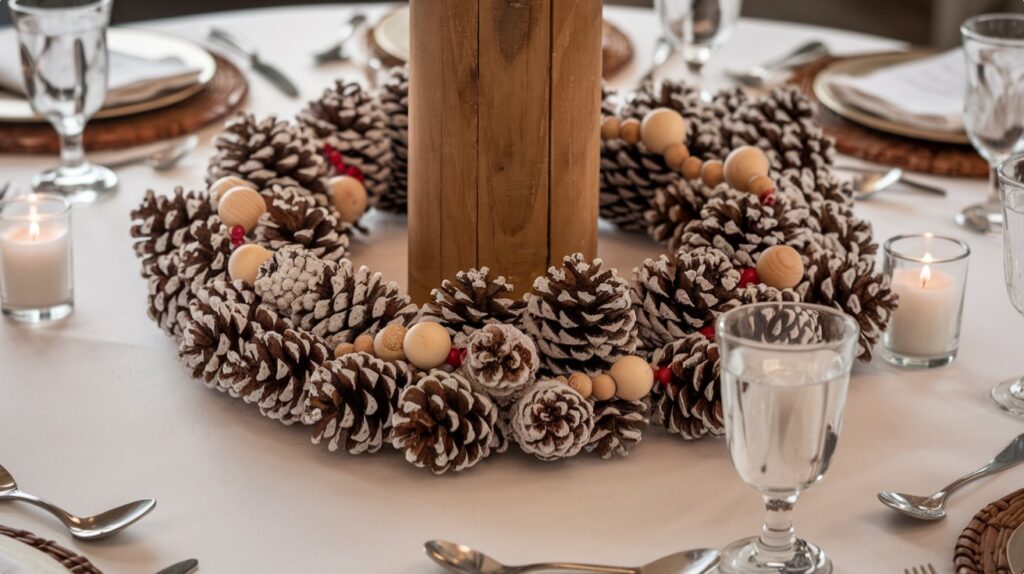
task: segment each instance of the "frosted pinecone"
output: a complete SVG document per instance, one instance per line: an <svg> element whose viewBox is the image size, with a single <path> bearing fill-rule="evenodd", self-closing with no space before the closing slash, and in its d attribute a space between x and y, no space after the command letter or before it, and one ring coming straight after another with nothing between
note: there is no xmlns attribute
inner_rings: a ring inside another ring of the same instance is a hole
<svg viewBox="0 0 1024 574"><path fill-rule="evenodd" d="M273 252L290 245L300 245L322 260L335 261L348 256L349 238L352 226L338 218L331 209L318 205L317 201L299 188L274 186L263 193L269 198L267 213L263 215L255 231L256 242L263 245Z"/></svg>
<svg viewBox="0 0 1024 574"><path fill-rule="evenodd" d="M409 88L407 67L399 67L391 70L381 88L379 96L381 107L386 117L386 128L393 152L393 158L391 166L392 182L386 191L379 198L376 207L381 210L398 213L407 212L408 190L408 113L409 109L408 100Z"/></svg>
<svg viewBox="0 0 1024 574"><path fill-rule="evenodd" d="M247 402L257 404L263 415L289 425L301 419L306 405L311 375L326 361L333 357L333 353L320 338L300 330L287 329L282 332L267 331L257 334L243 346L243 360L247 373L234 383L232 390Z"/></svg>
<svg viewBox="0 0 1024 574"><path fill-rule="evenodd" d="M454 280L444 280L440 288L432 290L431 295L432 300L422 307L420 319L439 323L445 327L453 338L453 345L463 348L470 335L487 324L496 323L512 324L517 322L523 308L521 302L510 299L514 287L502 276L492 276L487 267L458 272Z"/></svg>
<svg viewBox="0 0 1024 574"><path fill-rule="evenodd" d="M590 439L585 448L587 452L595 452L603 459L609 459L615 456L627 456L631 448L641 441L643 433L649 425L648 413L649 405L643 401L629 401L618 399L607 401L594 404L595 423Z"/></svg>
<svg viewBox="0 0 1024 574"><path fill-rule="evenodd" d="M556 380L550 379L539 381L513 406L512 428L515 439L523 451L534 455L541 460L549 461L575 456L588 444L595 424L594 412L591 403L570 387Z"/></svg>
<svg viewBox="0 0 1024 574"><path fill-rule="evenodd" d="M490 324L476 331L469 338L463 367L471 382L483 390L499 404L503 405L513 401L524 392L532 381L539 367L539 358L533 341L514 326L502 324Z"/></svg>

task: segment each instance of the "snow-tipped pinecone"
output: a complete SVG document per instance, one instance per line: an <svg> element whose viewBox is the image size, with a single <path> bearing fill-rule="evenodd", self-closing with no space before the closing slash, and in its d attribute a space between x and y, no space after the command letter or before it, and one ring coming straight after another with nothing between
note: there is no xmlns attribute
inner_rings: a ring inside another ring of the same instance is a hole
<svg viewBox="0 0 1024 574"><path fill-rule="evenodd" d="M655 418L662 423L668 432L681 435L685 440L695 440L707 435L717 436L724 433L724 422L720 378L720 359L718 346L701 334L694 334L670 343L656 351L652 362L658 368L668 368L671 377L668 383L656 385L653 393Z"/></svg>
<svg viewBox="0 0 1024 574"><path fill-rule="evenodd" d="M176 337L181 335L183 327L189 317L188 307L191 295L188 285L181 277L180 253L174 252L156 257L148 264L147 279L147 315L168 335Z"/></svg>
<svg viewBox="0 0 1024 574"><path fill-rule="evenodd" d="M830 253L833 257L851 255L872 263L876 260L879 245L874 242L871 224L856 217L851 208L833 201L821 201L811 206L811 212L817 222L817 232L812 236L810 248L811 253L822 252Z"/></svg>
<svg viewBox="0 0 1024 574"><path fill-rule="evenodd" d="M470 468L489 455L495 447L500 446L501 439L495 436L495 429L498 424L498 409L485 394L474 391L469 382L458 374L434 370L402 391L396 411L392 417L393 431L393 447L404 452L407 461L420 468L428 468L437 475L452 471L457 472Z"/></svg>
<svg viewBox="0 0 1024 574"><path fill-rule="evenodd" d="M670 108L680 113L686 121L687 127L686 144L691 154L702 159L722 159L725 155L721 131L723 119L731 112L727 106L729 98L721 99L716 98L706 103L701 97L700 90L681 81L671 80L664 80L660 82L647 82L640 87L622 108L621 119L633 118L641 121L650 111L659 108Z"/></svg>
<svg viewBox="0 0 1024 574"><path fill-rule="evenodd" d="M816 170L808 168L792 168L782 171L775 179L777 192L791 202L795 202L802 205L812 205L825 201L832 201L848 207L852 207L853 201L853 190L851 181L842 179L834 173L827 169Z"/></svg>
<svg viewBox="0 0 1024 574"><path fill-rule="evenodd" d="M340 153L346 165L356 167L362 172L371 205L375 205L378 198L386 193L392 181L392 149L387 127L387 118L378 101L365 91L359 83L337 80L334 86L326 89L319 100L311 102L297 117L298 122L309 129L321 149L328 144Z"/></svg>
<svg viewBox="0 0 1024 574"><path fill-rule="evenodd" d="M788 305L764 305L753 310L744 322L736 324L734 334L743 338L770 344L795 345L805 345L823 342L821 317L818 311L811 308ZM791 295L788 291L783 292L783 299L770 300L767 302L776 302L780 300L790 300Z"/></svg>
<svg viewBox="0 0 1024 574"><path fill-rule="evenodd" d="M644 215L659 188L663 187L683 178L681 174L666 165L662 156L646 152L637 145L631 145L621 140L614 139L602 141L600 167L600 217L615 224L625 231L641 231L645 228Z"/></svg>
<svg viewBox="0 0 1024 574"><path fill-rule="evenodd" d="M303 331L288 329L282 332L268 331L256 334L243 346L243 358L246 374L235 381L232 390L247 402L257 404L262 414L288 425L301 420L307 399L308 383L313 372L334 355L320 338Z"/></svg>
<svg viewBox="0 0 1024 574"><path fill-rule="evenodd" d="M675 251L680 247L686 225L692 221L700 218L701 211L709 199L718 195L724 195L728 187L725 183L711 189L700 180L687 181L683 178L679 178L656 190L647 210L644 214L644 222L647 227L647 233L654 241L667 243L670 250Z"/></svg>
<svg viewBox="0 0 1024 574"><path fill-rule="evenodd" d="M595 422L590 439L585 448L587 452L595 452L603 459L609 459L615 456L627 456L631 448L640 442L643 433L649 425L648 413L649 405L643 401L629 401L618 399L597 403L593 406Z"/></svg>
<svg viewBox="0 0 1024 574"><path fill-rule="evenodd" d="M870 361L872 350L889 322L898 302L898 295L891 290L889 276L875 272L873 262L853 255L836 256L825 253L819 253L812 256L806 272L806 280L796 288L805 301L832 307L841 310L856 320L860 328L857 354L862 361Z"/></svg>
<svg viewBox="0 0 1024 574"><path fill-rule="evenodd" d="M631 296L637 318L638 333L642 347L651 351L711 324L716 315L739 305L736 292L741 276L726 254L716 249L708 248L689 252L681 251L670 257L663 255L656 259L648 259L639 267L634 269Z"/></svg>
<svg viewBox="0 0 1024 574"><path fill-rule="evenodd" d="M551 267L547 274L536 279L532 291L523 296L527 307L522 317L525 332L533 338L541 355L542 371L557 375L565 375L575 372L597 374L606 370L617 358L634 353L638 344L635 312L632 307L628 280L618 276L616 270L604 268L602 260L586 261L581 253L564 257L562 267Z"/></svg>
<svg viewBox="0 0 1024 574"><path fill-rule="evenodd" d="M206 219L194 221L187 232L193 239L180 248L181 278L188 286L192 294L196 293L208 283L215 280L228 280L228 264L233 248L228 230L223 224L218 216L214 215Z"/></svg>
<svg viewBox="0 0 1024 574"><path fill-rule="evenodd" d="M304 424L313 425L312 442L319 445L324 440L330 452L341 449L351 454L373 453L392 440L392 419L399 400L399 392L409 384L409 371L405 363L384 361L366 353L351 353L322 364L310 377L302 420Z"/></svg>
<svg viewBox="0 0 1024 574"><path fill-rule="evenodd" d="M431 293L432 300L422 307L420 319L439 323L447 329L456 347L464 347L470 335L485 325L493 323L512 324L517 323L523 308L522 302L509 299L514 287L507 282L504 276L492 276L487 267L458 272L454 280L444 280L440 288L433 289Z"/></svg>
<svg viewBox="0 0 1024 574"><path fill-rule="evenodd" d="M224 176L237 176L252 182L262 189L274 184L285 186L298 186L317 193L325 192L323 179L327 172L326 163L315 143L301 129L273 116L258 120L251 114L240 114L227 122L223 131L213 140L217 150L208 167L207 182L211 183Z"/></svg>
<svg viewBox="0 0 1024 574"><path fill-rule="evenodd" d="M322 301L329 300L332 294L331 279L338 271L338 264L334 262L324 261L302 246L290 245L275 251L272 257L262 265L254 285L256 293L264 303L273 306L277 311L297 324L301 324L301 318L315 309Z"/></svg>
<svg viewBox="0 0 1024 574"><path fill-rule="evenodd" d="M321 260L336 261L347 256L351 229L351 225L340 220L331 209L318 205L314 199L299 188L274 186L269 191L268 209L255 229L255 240L273 252L289 245L301 245Z"/></svg>
<svg viewBox="0 0 1024 574"><path fill-rule="evenodd" d="M554 379L541 380L535 385L514 404L511 422L514 438L523 451L534 455L541 460L550 461L575 456L586 446L591 437L595 422L594 412L591 403L570 387Z"/></svg>
<svg viewBox="0 0 1024 574"><path fill-rule="evenodd" d="M386 130L391 143L393 158L391 166L392 176L392 183L378 199L376 207L381 210L398 213L407 212L408 174L408 97L409 89L407 68L403 66L391 70L379 93L380 105L386 117Z"/></svg>
<svg viewBox="0 0 1024 574"><path fill-rule="evenodd" d="M517 399L532 381L539 367L539 358L533 341L514 326L505 324L489 324L473 333L469 338L463 365L471 382L483 390L500 405L505 405Z"/></svg>
<svg viewBox="0 0 1024 574"><path fill-rule="evenodd" d="M775 302L795 302L802 301L802 296L793 288L781 289L769 286L763 283L754 283L741 288L736 291L736 296L741 305L745 305L754 303Z"/></svg>
<svg viewBox="0 0 1024 574"><path fill-rule="evenodd" d="M170 196L156 195L152 190L148 190L139 206L131 212L132 222L130 232L133 239L133 249L142 264L142 273L144 277L149 277L152 266L160 256L175 252L184 244L192 239L188 231L194 221L207 219L213 212L207 192L187 191L178 186Z"/></svg>

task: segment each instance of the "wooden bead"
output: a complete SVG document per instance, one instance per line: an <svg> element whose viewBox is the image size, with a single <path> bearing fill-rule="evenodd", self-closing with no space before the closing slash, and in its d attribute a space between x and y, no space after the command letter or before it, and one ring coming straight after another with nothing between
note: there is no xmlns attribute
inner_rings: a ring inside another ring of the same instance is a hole
<svg viewBox="0 0 1024 574"><path fill-rule="evenodd" d="M600 374L592 377L592 396L595 400L602 401L611 399L616 394L616 387L614 379L607 374Z"/></svg>
<svg viewBox="0 0 1024 574"><path fill-rule="evenodd" d="M337 358L349 354L356 352L354 344L350 343L341 343L336 346L334 352L334 356Z"/></svg>
<svg viewBox="0 0 1024 574"><path fill-rule="evenodd" d="M386 361L405 360L406 357L403 348L405 336L408 332L405 326L394 324L381 329L376 336L373 343L374 352L377 357Z"/></svg>
<svg viewBox="0 0 1024 574"><path fill-rule="evenodd" d="M368 196L365 186L355 177L344 175L330 178L327 184L332 203L342 220L351 223L356 222L366 210L368 203Z"/></svg>
<svg viewBox="0 0 1024 574"><path fill-rule="evenodd" d="M230 190L236 187L246 187L258 191L257 187L254 183L236 176L226 176L217 180L207 189L210 196L211 202L214 206L218 205L221 198Z"/></svg>
<svg viewBox="0 0 1024 574"><path fill-rule="evenodd" d="M608 116L603 119L601 126L601 138L605 140L619 139L620 135L620 119L614 116Z"/></svg>
<svg viewBox="0 0 1024 574"><path fill-rule="evenodd" d="M688 180L694 180L699 178L703 167L703 162L698 158L694 156L691 156L683 162L681 169L683 176Z"/></svg>
<svg viewBox="0 0 1024 574"><path fill-rule="evenodd" d="M374 338L366 333L356 338L354 342L354 350L357 352L367 353L373 355L374 353Z"/></svg>
<svg viewBox="0 0 1024 574"><path fill-rule="evenodd" d="M644 118L641 125L641 138L646 148L652 153L663 154L670 145L685 142L687 128L685 120L679 112L669 108L658 108L648 113Z"/></svg>
<svg viewBox="0 0 1024 574"><path fill-rule="evenodd" d="M701 178L705 185L713 188L720 184L724 180L723 169L724 171L723 163L719 160L709 160L703 164L701 172Z"/></svg>
<svg viewBox="0 0 1024 574"><path fill-rule="evenodd" d="M567 385L576 391L586 399L591 397L593 390L593 382L590 376L583 373L575 373L568 377Z"/></svg>
<svg viewBox="0 0 1024 574"><path fill-rule="evenodd" d="M405 336L403 343L403 351L408 361L421 370L429 370L440 366L445 363L452 346L452 340L446 328L437 323L427 321L418 323L409 329Z"/></svg>
<svg viewBox="0 0 1024 574"><path fill-rule="evenodd" d="M259 219L266 211L266 205L262 196L256 190L246 187L235 187L225 193L218 204L218 214L223 222L229 229L237 225L243 227L247 233L255 227Z"/></svg>
<svg viewBox="0 0 1024 574"><path fill-rule="evenodd" d="M775 245L761 253L756 266L758 277L764 284L780 289L793 288L799 284L804 274L804 266L799 251L787 245Z"/></svg>
<svg viewBox="0 0 1024 574"><path fill-rule="evenodd" d="M768 175L769 165L767 157L761 149L753 146L742 146L732 151L727 157L724 163L724 173L725 181L733 188L746 192L751 178L758 175Z"/></svg>
<svg viewBox="0 0 1024 574"><path fill-rule="evenodd" d="M247 244L237 247L231 254L228 261L228 274L232 280L240 280L252 286L257 278L260 265L271 258L273 254L261 245L255 244Z"/></svg>
<svg viewBox="0 0 1024 574"><path fill-rule="evenodd" d="M624 400L640 400L650 392L653 386L654 376L651 366L641 357L630 355L618 359L609 370L609 374L614 380L616 388L616 396Z"/></svg>
<svg viewBox="0 0 1024 574"><path fill-rule="evenodd" d="M640 121L632 118L621 121L619 135L622 140L631 145L637 144L641 138L641 125Z"/></svg>
<svg viewBox="0 0 1024 574"><path fill-rule="evenodd" d="M667 166L671 169L676 170L680 170L685 160L691 156L688 149L683 143L678 143L669 146L664 153L664 159Z"/></svg>
<svg viewBox="0 0 1024 574"><path fill-rule="evenodd" d="M755 175L748 181L748 191L760 197L763 197L775 190L774 182L766 175Z"/></svg>

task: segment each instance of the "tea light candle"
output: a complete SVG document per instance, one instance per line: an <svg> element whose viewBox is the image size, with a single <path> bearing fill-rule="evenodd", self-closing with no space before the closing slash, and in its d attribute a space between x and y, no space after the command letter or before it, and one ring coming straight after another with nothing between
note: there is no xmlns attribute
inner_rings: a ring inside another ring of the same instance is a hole
<svg viewBox="0 0 1024 574"><path fill-rule="evenodd" d="M72 300L71 241L69 212L67 202L58 196L44 195L31 195L0 203L0 292L4 314L19 320L32 321L60 318L70 313Z"/></svg>
<svg viewBox="0 0 1024 574"><path fill-rule="evenodd" d="M902 354L920 356L937 356L948 351L951 334L954 330L956 304L953 279L950 275L938 270L932 270L930 265L926 264L919 269L907 268L894 270L891 287L899 296L899 305L894 313L888 343L891 350ZM926 254L924 259L931 260L930 255Z"/></svg>

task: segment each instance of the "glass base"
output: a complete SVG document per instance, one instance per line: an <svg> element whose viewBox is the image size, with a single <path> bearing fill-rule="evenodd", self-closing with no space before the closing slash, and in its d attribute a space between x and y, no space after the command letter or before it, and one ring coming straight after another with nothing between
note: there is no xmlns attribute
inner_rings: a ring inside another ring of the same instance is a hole
<svg viewBox="0 0 1024 574"><path fill-rule="evenodd" d="M118 188L118 178L111 170L105 167L85 162L81 166L71 167L62 166L44 172L37 175L32 182L33 189L37 192L49 192L63 195L70 203L92 203L109 195Z"/></svg>
<svg viewBox="0 0 1024 574"><path fill-rule="evenodd" d="M965 208L956 215L955 219L957 224L970 230L983 233L1001 233L1003 226L1003 215L1001 207L998 203L993 203L988 202L984 203L972 205Z"/></svg>
<svg viewBox="0 0 1024 574"><path fill-rule="evenodd" d="M37 309L22 309L2 308L3 315L15 321L26 323L35 324L63 319L71 314L73 310L73 303L66 303L50 307Z"/></svg>
<svg viewBox="0 0 1024 574"><path fill-rule="evenodd" d="M991 390L991 397L994 403L1002 409L1013 414L1020 416L1024 416L1024 377L1007 380L997 385Z"/></svg>
<svg viewBox="0 0 1024 574"><path fill-rule="evenodd" d="M832 570L832 562L821 549L803 540L797 540L792 557L784 562L770 560L760 561L757 550L757 536L733 542L722 550L718 570L723 574L766 574L770 573L791 574L830 574Z"/></svg>
<svg viewBox="0 0 1024 574"><path fill-rule="evenodd" d="M899 367L919 369L940 367L948 365L954 361L957 355L956 349L948 354L936 357L922 357L902 355L884 346L881 348L881 355L883 359L889 363Z"/></svg>

